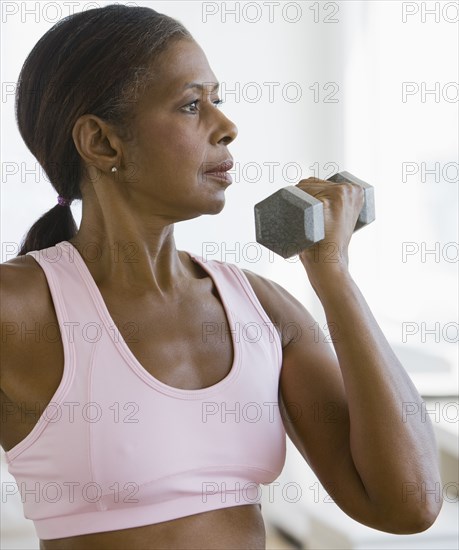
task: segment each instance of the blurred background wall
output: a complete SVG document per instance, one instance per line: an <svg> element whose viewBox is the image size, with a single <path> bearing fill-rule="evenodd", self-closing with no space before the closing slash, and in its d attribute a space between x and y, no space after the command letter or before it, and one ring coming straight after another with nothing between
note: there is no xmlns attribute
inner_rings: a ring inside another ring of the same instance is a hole
<svg viewBox="0 0 459 550"><path fill-rule="evenodd" d="M347 170L375 186L377 221L353 236L350 252L350 270L391 344L426 401L437 432L449 508L457 510L457 382L458 303L457 274L459 253L458 236L458 2L350 1L326 2L210 2L180 1L118 3L149 6L183 21L202 46L221 85L222 110L238 125L239 135L229 148L234 158L233 184L226 192L226 204L223 212L175 225L177 246L208 258L235 263L276 281L306 305L327 335L326 319L297 256L286 261L255 243L253 205L279 188L313 175L325 179L339 170ZM43 2L2 2L1 205L1 262L14 257L25 231L56 202L56 194L39 165L23 143L14 120L14 87L22 64L35 43L59 19L73 12L105 5L112 2ZM265 500L264 517L302 540L303 545L312 540L316 548L388 548L390 543L338 514L334 520L337 536L322 518L336 512L333 503L323 512L312 491L307 489L294 505L285 495ZM420 548L438 548L457 536L457 521L450 516L440 526L438 532L420 539L403 538L404 543ZM291 444L282 482L293 480L304 488L317 482ZM20 517L20 501L12 498L2 500L4 517L26 530L32 523ZM82 213L79 202L71 206L78 224ZM2 462L2 479L10 481ZM392 547L402 548L399 537ZM353 532L353 540L342 538Z"/></svg>

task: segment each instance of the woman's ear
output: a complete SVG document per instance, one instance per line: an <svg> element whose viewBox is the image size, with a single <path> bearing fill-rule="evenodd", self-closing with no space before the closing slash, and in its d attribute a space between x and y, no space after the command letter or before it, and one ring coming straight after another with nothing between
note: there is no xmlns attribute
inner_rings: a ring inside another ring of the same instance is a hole
<svg viewBox="0 0 459 550"><path fill-rule="evenodd" d="M122 152L121 141L112 126L93 114L85 114L78 118L72 130L72 135L75 146L85 165L89 170L96 169L96 171L109 172L113 166L119 167L122 156Z"/></svg>

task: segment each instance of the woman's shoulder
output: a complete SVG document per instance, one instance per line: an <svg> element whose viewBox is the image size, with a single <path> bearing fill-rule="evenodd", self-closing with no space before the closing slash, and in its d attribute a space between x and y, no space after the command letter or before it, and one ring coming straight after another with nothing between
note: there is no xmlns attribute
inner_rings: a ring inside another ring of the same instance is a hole
<svg viewBox="0 0 459 550"><path fill-rule="evenodd" d="M240 268L246 276L252 288L260 303L277 329L281 338L283 349L290 341L287 331L283 328L292 321L291 315L293 303L297 301L283 286L270 279L245 268Z"/></svg>
<svg viewBox="0 0 459 550"><path fill-rule="evenodd" d="M28 343L34 344L33 331L40 330L40 323L42 327L53 319L53 306L45 274L37 262L30 256L19 256L0 264L0 312L2 332L2 375L9 365L29 350Z"/></svg>
<svg viewBox="0 0 459 550"><path fill-rule="evenodd" d="M0 264L0 280L1 304L2 312L8 313L8 315L25 315L28 309L30 310L40 299L46 295L47 283L46 277L42 269L32 256L23 255L19 256Z"/></svg>

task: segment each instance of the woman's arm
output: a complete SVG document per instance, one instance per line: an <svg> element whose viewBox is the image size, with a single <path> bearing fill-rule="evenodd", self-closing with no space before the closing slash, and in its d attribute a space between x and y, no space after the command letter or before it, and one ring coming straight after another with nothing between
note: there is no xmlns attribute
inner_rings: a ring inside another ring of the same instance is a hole
<svg viewBox="0 0 459 550"><path fill-rule="evenodd" d="M431 525L439 513L442 502L436 445L430 420L414 415L403 416L404 405L422 403L422 399L388 343L357 286L348 272L347 248L362 200L360 190L351 185L331 184L315 180L313 185L300 185L303 189L323 200L326 224L325 239L314 247L299 254L307 275L323 306L331 333L336 357L314 320L303 306L280 286L273 282L256 276L258 292L281 327L294 322L301 337L293 339L284 346L279 398L281 407L285 408L284 423L288 434L336 503L348 514L359 522L387 532L405 534L423 531ZM330 262L330 250L336 252L334 261Z"/></svg>

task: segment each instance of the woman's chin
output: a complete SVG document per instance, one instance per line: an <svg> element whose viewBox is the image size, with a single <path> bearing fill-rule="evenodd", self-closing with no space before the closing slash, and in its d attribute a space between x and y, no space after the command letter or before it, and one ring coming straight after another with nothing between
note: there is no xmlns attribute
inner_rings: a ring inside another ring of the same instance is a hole
<svg viewBox="0 0 459 550"><path fill-rule="evenodd" d="M217 214L221 212L224 208L226 202L226 198L224 192L224 190L222 190L221 195L221 200L217 201L217 200L210 206L212 207L213 205L212 211L209 211L209 214Z"/></svg>

